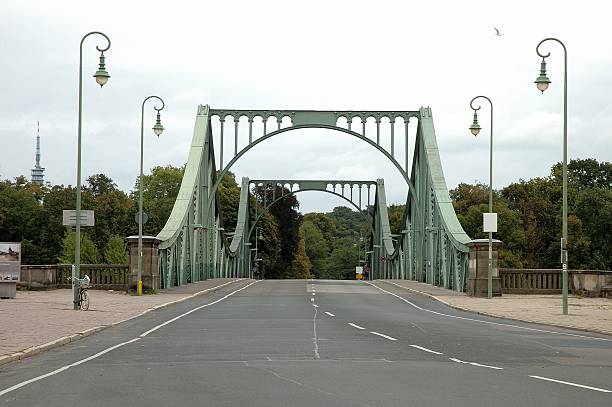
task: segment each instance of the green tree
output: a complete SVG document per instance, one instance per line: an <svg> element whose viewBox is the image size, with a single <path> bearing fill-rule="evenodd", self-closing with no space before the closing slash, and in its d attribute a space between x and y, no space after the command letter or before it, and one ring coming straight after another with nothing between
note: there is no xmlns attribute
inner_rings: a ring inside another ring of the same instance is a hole
<svg viewBox="0 0 612 407"><path fill-rule="evenodd" d="M94 242L90 239L86 233L81 233L81 242L80 246L81 264L100 264L100 258L98 250ZM62 251L59 260L62 264L74 264L75 256L75 233L71 230L67 230L62 246Z"/></svg>
<svg viewBox="0 0 612 407"><path fill-rule="evenodd" d="M179 168L169 165L164 167L158 166L151 169L151 174L143 176L143 207L148 216L148 221L143 227L143 233L149 235L155 236L161 231L169 217L177 197L183 177L184 167ZM133 191L130 196L133 202L130 217L133 230L137 231L138 226L134 220L138 209L139 193L138 195L139 181L137 180Z"/></svg>
<svg viewBox="0 0 612 407"><path fill-rule="evenodd" d="M253 192L259 204L274 202L274 197L279 197L286 194L288 195L277 202L269 208L269 212L276 220L278 227L278 235L280 243L280 253L277 261L270 267L266 269L266 278L293 278L292 271L292 264L297 248L299 240L299 228L302 221L302 215L296 210L300 207L295 195L291 194L286 188L279 186L264 186L260 185L253 188Z"/></svg>
<svg viewBox="0 0 612 407"><path fill-rule="evenodd" d="M88 231L97 247L103 248L107 246L110 239L113 235L125 236L136 234L137 230L137 226L134 220L134 204L124 192L118 189L112 179L102 174L96 174L87 178L85 190L87 193L87 206L95 211L95 226Z"/></svg>
<svg viewBox="0 0 612 407"><path fill-rule="evenodd" d="M127 249L123 238L117 235L112 235L109 239L104 251L104 259L107 264L128 264L129 260Z"/></svg>
<svg viewBox="0 0 612 407"><path fill-rule="evenodd" d="M392 205L387 208L388 214L389 222L392 234L400 234L404 228L402 223L405 207L405 205Z"/></svg>
<svg viewBox="0 0 612 407"><path fill-rule="evenodd" d="M329 255L330 249L327 242L331 242L332 241L326 240L321 230L310 220L304 220L301 226L301 234L303 235L306 254L309 259L311 264L310 273L316 278L320 278L323 273L325 272L327 259Z"/></svg>
<svg viewBox="0 0 612 407"><path fill-rule="evenodd" d="M311 264L305 250L305 243L304 238L303 231L300 230L298 243L292 264L292 270L293 278L302 279L309 278L310 274Z"/></svg>

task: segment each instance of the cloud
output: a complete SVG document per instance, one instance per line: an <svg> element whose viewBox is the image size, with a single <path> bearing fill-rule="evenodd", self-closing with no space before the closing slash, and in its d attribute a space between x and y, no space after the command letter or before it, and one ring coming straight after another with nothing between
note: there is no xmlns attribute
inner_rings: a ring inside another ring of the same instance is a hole
<svg viewBox="0 0 612 407"><path fill-rule="evenodd" d="M612 43L590 41L601 36L600 27L608 25L609 5L591 0L559 7L557 2L545 1L538 6L554 13L544 20L520 3L473 2L467 10L464 4L450 1L419 3L418 9L408 2L310 2L306 3L178 1L129 2L109 0L93 14L86 2L71 1L42 2L26 0L4 4L0 13L0 38L11 39L0 42L2 89L0 104L0 177L9 178L28 173L33 164L36 121L40 120L46 179L54 183L75 184L78 44L83 34L96 28L106 31L114 42L106 57L111 79L101 90L92 79L97 63L96 38L86 40L84 52L83 125L83 175L104 172L126 191L133 187L138 170L140 130L140 104L145 96L158 93L168 103L163 112L164 134L159 139L150 132L155 112L148 105L145 116L145 168L165 164L182 165L187 157L198 103L221 108L273 109L410 110L432 106L442 162L449 188L461 182L488 181L488 143L485 130L476 140L467 130L471 120L470 99L480 93L491 97L495 104L494 185L548 174L550 166L561 159L562 99L562 61L560 48L550 45L549 75L554 84L543 96L532 85L540 67L534 45L550 33L561 36L570 51L569 124L570 156L612 161L610 95L612 91ZM407 186L394 166L374 149L349 137L305 133L280 136L253 149L236 164L237 177L384 178L389 202L404 202ZM305 194L303 210L329 210L338 198L313 198ZM496 24L506 35L494 37L491 26ZM481 126L487 122L488 108L482 107ZM233 149L231 134L226 147Z"/></svg>

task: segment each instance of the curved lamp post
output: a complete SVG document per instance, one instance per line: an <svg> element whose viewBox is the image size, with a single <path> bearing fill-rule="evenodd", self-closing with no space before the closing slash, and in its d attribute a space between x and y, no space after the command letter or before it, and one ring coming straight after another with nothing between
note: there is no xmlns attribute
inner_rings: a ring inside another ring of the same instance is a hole
<svg viewBox="0 0 612 407"><path fill-rule="evenodd" d="M493 203L492 180L493 145L493 104L489 98L481 95L473 98L470 102L470 108L474 110L473 122L469 129L474 136L478 135L481 129L478 123L477 112L481 107L479 106L475 108L473 103L479 98L484 99L490 103L490 134L489 169L489 213L493 213ZM487 283L487 297L492 299L492 232L488 231L488 238L489 242L488 249L488 260Z"/></svg>
<svg viewBox="0 0 612 407"><path fill-rule="evenodd" d="M142 256L143 212L143 155L144 133L144 111L145 103L150 99L156 98L162 103L161 108L154 107L157 113L156 122L152 129L155 135L159 136L163 133L164 129L161 123L161 118L160 111L164 109L165 105L164 101L158 96L151 95L143 100L141 108L141 121L140 154L140 166L139 189L139 210L138 214L139 224L138 247L137 268L137 275L138 279L137 286L137 295L142 295Z"/></svg>
<svg viewBox="0 0 612 407"><path fill-rule="evenodd" d="M546 58L550 56L550 53L542 54L539 49L544 42L550 41L554 41L558 43L562 46L564 53L564 94L563 99L564 101L563 122L563 188L562 192L563 198L562 221L561 255L562 271L562 287L563 299L562 306L564 315L568 315L568 257L567 246L568 230L567 232L568 218L567 189L567 50L563 42L555 38L546 38L538 43L536 47L536 52L542 59L539 77L535 81L536 86L542 93L548 88L551 81L546 75Z"/></svg>
<svg viewBox="0 0 612 407"><path fill-rule="evenodd" d="M83 50L83 44L86 38L92 35L99 35L105 38L107 42L107 46L103 48L96 46L96 49L100 52L99 61L99 66L97 72L93 75L96 81L101 87L107 83L110 76L105 68L105 59L104 52L110 48L111 42L107 35L101 32L94 31L88 33L81 39L79 55L79 72L78 95L78 105L77 158L76 202L76 209L75 213L76 217L75 250L75 276L80 276L80 240L81 218L81 149L82 109L82 82ZM78 295L77 290L73 290L74 304L74 309L78 310Z"/></svg>

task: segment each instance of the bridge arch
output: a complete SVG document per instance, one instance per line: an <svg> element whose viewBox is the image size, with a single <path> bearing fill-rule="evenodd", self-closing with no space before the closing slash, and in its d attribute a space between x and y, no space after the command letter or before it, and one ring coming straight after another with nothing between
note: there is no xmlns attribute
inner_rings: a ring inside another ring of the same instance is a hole
<svg viewBox="0 0 612 407"><path fill-rule="evenodd" d="M222 180L232 166L245 154L251 149L260 143L277 135L294 130L303 129L325 129L338 131L348 134L368 143L375 148L390 160L392 164L396 167L409 187L409 192L414 200L417 201L417 195L416 190L407 172L391 154L375 142L357 132L334 125L320 124L305 124L303 125L296 125L276 130L266 134L258 139L251 142L234 156L221 171L209 194L211 197L215 194Z"/></svg>
<svg viewBox="0 0 612 407"><path fill-rule="evenodd" d="M367 216L363 214L363 210L356 204L346 197L341 194L326 189L310 188L305 188L292 191L279 197L275 199L271 202L265 205L264 209L267 209L283 199L301 192L312 192L312 191L328 193L339 197L343 199L355 207L360 214L366 221L370 221ZM256 226L257 222L261 219L265 212L261 212L263 213L258 214L250 227L247 235L245 241L249 242L253 231ZM370 226L372 232L374 231L373 227L370 223Z"/></svg>

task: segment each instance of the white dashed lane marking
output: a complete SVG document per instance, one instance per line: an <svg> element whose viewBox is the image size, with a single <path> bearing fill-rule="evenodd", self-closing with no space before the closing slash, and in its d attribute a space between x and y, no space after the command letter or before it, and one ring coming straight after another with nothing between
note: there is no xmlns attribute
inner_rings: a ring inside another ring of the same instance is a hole
<svg viewBox="0 0 612 407"><path fill-rule="evenodd" d="M427 352L439 355L443 355L443 353L442 352L438 352L427 348L412 344L408 346L410 346L421 350Z"/></svg>
<svg viewBox="0 0 612 407"><path fill-rule="evenodd" d="M373 331L371 331L369 332L375 335L379 336L392 341L397 341L397 339L387 335Z"/></svg>
<svg viewBox="0 0 612 407"><path fill-rule="evenodd" d="M335 317L335 314L325 311L327 312L324 313L331 317Z"/></svg>
<svg viewBox="0 0 612 407"><path fill-rule="evenodd" d="M360 326L353 323L348 323L348 325L349 325L360 330L365 330L365 328Z"/></svg>
<svg viewBox="0 0 612 407"><path fill-rule="evenodd" d="M529 377L537 379L542 380L558 383L567 385L586 389L602 392L607 393L612 393L612 390L609 390L580 384L564 381L549 378L538 376L533 375L529 375Z"/></svg>
<svg viewBox="0 0 612 407"><path fill-rule="evenodd" d="M459 359L453 358L448 358L452 361L463 364L468 364L474 366L488 368L498 370L503 370L503 368L499 367L492 366L488 365L480 364L475 362L471 362L463 361Z"/></svg>

